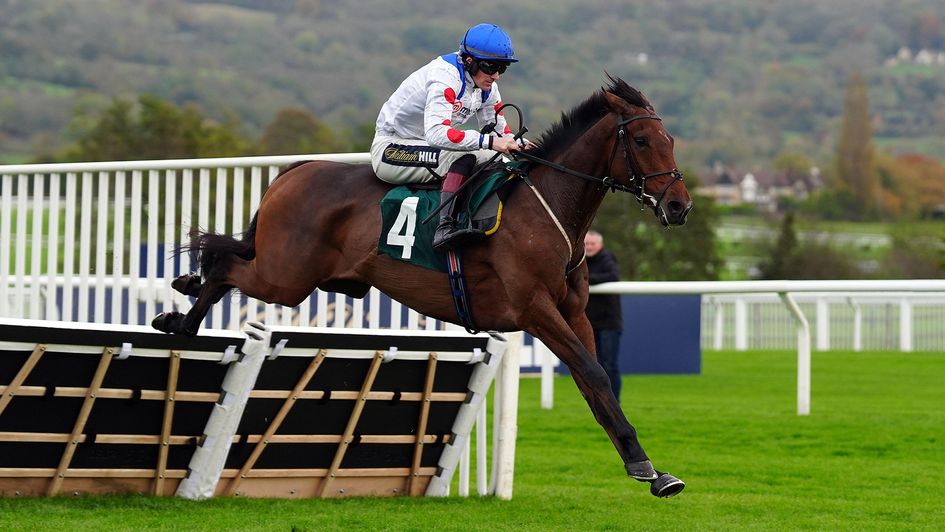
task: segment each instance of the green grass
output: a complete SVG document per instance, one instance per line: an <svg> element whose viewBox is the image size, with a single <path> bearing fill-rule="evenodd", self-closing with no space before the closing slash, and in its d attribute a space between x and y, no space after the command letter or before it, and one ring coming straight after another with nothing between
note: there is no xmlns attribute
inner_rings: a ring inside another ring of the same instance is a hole
<svg viewBox="0 0 945 532"><path fill-rule="evenodd" d="M940 530L945 517L942 495L945 481L945 353L814 353L811 416L795 415L795 352L706 352L702 376L633 376L625 379L623 404L656 466L687 481L686 491L671 500L649 496L648 486L627 479L613 449L569 379L557 378L554 411L539 409L539 380L522 380L514 499L508 502L487 498L412 499L282 500L221 499L201 502L135 496L0 500L0 530L99 530L156 529L179 530L371 530L382 529L405 530L795 530Z"/></svg>
<svg viewBox="0 0 945 532"><path fill-rule="evenodd" d="M25 152L18 152L12 151L5 153L0 153L0 165L27 164L31 161L34 156L33 154Z"/></svg>
<svg viewBox="0 0 945 532"><path fill-rule="evenodd" d="M895 137L876 137L875 141L879 147L886 151L896 154L906 154L915 153L941 160L945 159L945 140L939 135L929 135L927 136L917 136L909 138Z"/></svg>
<svg viewBox="0 0 945 532"><path fill-rule="evenodd" d="M39 92L47 96L62 98L73 96L76 92L76 88L63 85L30 79L5 76L0 79L0 88L8 89L25 92Z"/></svg>

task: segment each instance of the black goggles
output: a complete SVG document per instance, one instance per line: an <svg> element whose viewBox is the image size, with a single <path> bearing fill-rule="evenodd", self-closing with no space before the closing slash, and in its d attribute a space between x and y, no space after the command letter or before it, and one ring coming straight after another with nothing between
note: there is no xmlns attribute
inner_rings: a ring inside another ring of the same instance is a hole
<svg viewBox="0 0 945 532"><path fill-rule="evenodd" d="M504 74L507 68L509 63L505 62L497 62L485 60L477 60L478 70L487 75L500 74Z"/></svg>

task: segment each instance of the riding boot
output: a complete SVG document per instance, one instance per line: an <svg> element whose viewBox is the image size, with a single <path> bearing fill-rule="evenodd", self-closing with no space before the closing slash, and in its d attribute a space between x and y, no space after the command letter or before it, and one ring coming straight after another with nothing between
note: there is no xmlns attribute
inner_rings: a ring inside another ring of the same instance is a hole
<svg viewBox="0 0 945 532"><path fill-rule="evenodd" d="M458 211L457 204L460 200L456 199L451 204L441 209L439 214L440 218L434 234L432 245L435 250L443 252L453 249L450 243L452 236L456 233L457 225L457 220L453 213ZM449 201L455 196L456 192L450 192L442 191L440 195L440 204L442 205Z"/></svg>
<svg viewBox="0 0 945 532"><path fill-rule="evenodd" d="M458 191L471 173L476 160L475 156L467 153L451 164L443 183L441 193L441 206L448 202L452 203L440 210L440 219L434 234L432 245L435 250L442 252L452 250L459 246L470 231L458 228L459 218L462 208L462 197L456 197Z"/></svg>

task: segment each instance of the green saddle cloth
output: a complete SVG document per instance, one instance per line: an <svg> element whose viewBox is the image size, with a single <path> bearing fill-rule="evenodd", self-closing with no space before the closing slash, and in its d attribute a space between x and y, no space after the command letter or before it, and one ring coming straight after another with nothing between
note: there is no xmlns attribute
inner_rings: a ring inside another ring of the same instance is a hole
<svg viewBox="0 0 945 532"><path fill-rule="evenodd" d="M381 201L382 226L377 253L425 268L443 272L447 271L446 253L435 251L432 247L433 236L439 219L438 214L425 224L420 222L439 206L440 190L414 190L407 186L399 186L392 189ZM516 161L499 168L486 178L477 178L480 182L474 189L465 193L469 200L459 216L460 227L472 227L482 231L484 238L494 233L499 228L503 203L497 192L515 175L514 170L526 163Z"/></svg>

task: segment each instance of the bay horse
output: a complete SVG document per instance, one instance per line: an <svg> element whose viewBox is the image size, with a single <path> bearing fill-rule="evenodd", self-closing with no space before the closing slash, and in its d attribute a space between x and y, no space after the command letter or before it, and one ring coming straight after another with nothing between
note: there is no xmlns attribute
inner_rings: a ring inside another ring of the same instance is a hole
<svg viewBox="0 0 945 532"><path fill-rule="evenodd" d="M505 201L501 229L491 237L461 250L475 324L482 330L525 331L542 341L567 367L599 424L606 430L632 479L651 483L650 492L661 497L673 496L684 488L682 480L654 469L612 392L608 377L596 360L593 330L584 312L588 299L588 275L582 242L608 189L630 192L651 209L663 225L682 225L693 204L673 156L674 140L645 96L621 79L608 75L610 83L562 116L522 157L532 161L524 185L518 184ZM362 299L373 286L416 311L436 319L459 323L446 274L377 254L382 224L379 203L391 187L374 176L371 166L312 160L284 171L268 188L248 229L240 239L211 233L196 234L190 246L199 252L200 272L181 276L172 285L180 292L198 298L188 313L166 312L155 317L151 326L164 332L195 335L210 307L233 288L264 302L296 307L317 288Z"/></svg>

